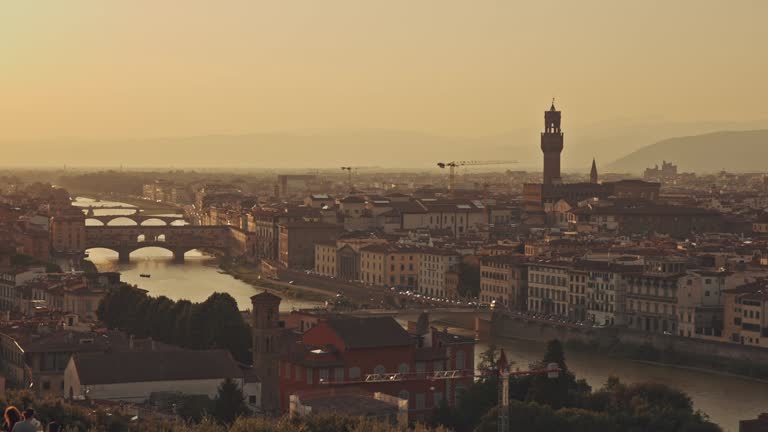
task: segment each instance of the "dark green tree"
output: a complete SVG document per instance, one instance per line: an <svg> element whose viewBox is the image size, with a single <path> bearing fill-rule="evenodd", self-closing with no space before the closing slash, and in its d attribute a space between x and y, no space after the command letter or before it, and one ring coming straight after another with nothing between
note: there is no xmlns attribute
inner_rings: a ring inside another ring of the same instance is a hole
<svg viewBox="0 0 768 432"><path fill-rule="evenodd" d="M206 348L217 347L229 350L235 358L242 362L249 363L251 359L249 351L250 345L249 329L237 307L237 303L231 295L224 293L214 293L204 302L196 306L192 313L190 328L193 348Z"/></svg>
<svg viewBox="0 0 768 432"><path fill-rule="evenodd" d="M498 377L490 376L476 382L468 388L458 391L457 396L458 400L454 411L452 427L460 431L471 431L480 421L480 420L487 412L498 404Z"/></svg>
<svg viewBox="0 0 768 432"><path fill-rule="evenodd" d="M485 374L492 373L490 372L495 371L497 362L500 354L499 348L494 344L490 344L486 350L480 354L480 361L478 365L478 369Z"/></svg>
<svg viewBox="0 0 768 432"><path fill-rule="evenodd" d="M231 378L226 378L218 388L218 392L213 405L213 417L221 423L230 424L238 417L243 415L249 411L245 403L245 399L241 389Z"/></svg>
<svg viewBox="0 0 768 432"><path fill-rule="evenodd" d="M452 428L455 428L455 423L454 414L450 407L449 408L448 402L444 397L439 403L437 407L435 407L430 418L429 425L433 427L440 426L444 426Z"/></svg>
<svg viewBox="0 0 768 432"><path fill-rule="evenodd" d="M137 319L136 310L139 304L147 297L145 292L127 285L122 285L108 291L100 303L97 312L98 318L107 325L107 327L120 329L131 332L135 327Z"/></svg>
<svg viewBox="0 0 768 432"><path fill-rule="evenodd" d="M478 262L463 261L458 265L459 273L459 283L458 290L460 295L465 298L474 298L478 297L480 288L480 267Z"/></svg>
<svg viewBox="0 0 768 432"><path fill-rule="evenodd" d="M542 360L538 367L546 367L550 364L557 364L561 370L556 378L551 378L547 375L536 375L531 378L531 384L526 399L557 409L564 407L577 406L580 401L592 391L589 385L583 380L577 381L574 375L568 370L562 345L559 340L550 340Z"/></svg>
<svg viewBox="0 0 768 432"><path fill-rule="evenodd" d="M169 342L181 346L191 346L192 342L190 337L191 331L191 319L194 306L189 300L179 300L173 305L171 313L173 320L173 335Z"/></svg>

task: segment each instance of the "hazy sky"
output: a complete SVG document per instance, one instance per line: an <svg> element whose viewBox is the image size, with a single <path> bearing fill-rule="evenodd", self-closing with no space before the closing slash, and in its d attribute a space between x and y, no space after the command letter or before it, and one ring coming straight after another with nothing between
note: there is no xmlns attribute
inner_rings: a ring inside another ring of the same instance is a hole
<svg viewBox="0 0 768 432"><path fill-rule="evenodd" d="M541 115L553 95L566 112L566 124L587 124L615 118L662 118L674 121L764 119L768 108L768 0L635 0L492 1L488 0L208 0L53 1L7 1L0 6L0 140L62 137L121 138L313 129L381 128L418 130L449 135L489 135L542 123Z"/></svg>

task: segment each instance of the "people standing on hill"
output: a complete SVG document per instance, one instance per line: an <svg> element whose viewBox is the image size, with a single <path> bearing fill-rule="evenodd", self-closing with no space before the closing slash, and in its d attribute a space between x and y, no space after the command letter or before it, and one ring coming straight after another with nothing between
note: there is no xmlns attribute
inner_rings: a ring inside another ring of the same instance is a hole
<svg viewBox="0 0 768 432"><path fill-rule="evenodd" d="M21 412L14 406L8 406L4 413L4 423L2 427L2 432L11 432L16 423L22 420Z"/></svg>
<svg viewBox="0 0 768 432"><path fill-rule="evenodd" d="M28 408L24 410L23 417L23 421L17 422L10 431L12 432L38 432L42 431L42 425L35 417L35 412L33 408Z"/></svg>

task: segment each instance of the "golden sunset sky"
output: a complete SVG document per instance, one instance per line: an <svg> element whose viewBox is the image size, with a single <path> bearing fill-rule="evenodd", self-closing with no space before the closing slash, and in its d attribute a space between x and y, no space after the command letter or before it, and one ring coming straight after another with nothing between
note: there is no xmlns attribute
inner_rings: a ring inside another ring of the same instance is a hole
<svg viewBox="0 0 768 432"><path fill-rule="evenodd" d="M5 1L0 8L0 135L3 140L49 139L58 137L131 138L249 132L380 128L422 131L445 135L482 136L538 125L551 97L556 96L569 125L593 124L616 119L661 118L672 121L736 121L768 118L768 0L648 0L626 1L604 0L521 1L509 0L208 0L53 0L49 1Z"/></svg>

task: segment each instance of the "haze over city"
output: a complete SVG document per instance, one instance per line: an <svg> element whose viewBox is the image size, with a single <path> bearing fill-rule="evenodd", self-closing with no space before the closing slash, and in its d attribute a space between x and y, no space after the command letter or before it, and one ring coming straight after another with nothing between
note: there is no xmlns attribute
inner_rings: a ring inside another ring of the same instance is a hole
<svg viewBox="0 0 768 432"><path fill-rule="evenodd" d="M131 0L70 0L3 4L0 13L0 431L11 432L768 432L768 54L768 0L542 0Z"/></svg>
<svg viewBox="0 0 768 432"><path fill-rule="evenodd" d="M525 167L537 163L529 143L536 141L541 122L538 114L555 96L567 114L563 127L569 138L564 168L586 171L593 156L605 164L662 139L723 130L768 129L765 101L768 96L768 56L762 55L768 31L763 21L768 5L760 1L529 2L485 1L364 2L340 0L313 2L230 1L214 8L206 1L169 1L99 2L78 0L40 5L24 2L5 5L0 20L0 114L4 155L1 165L146 166L330 167L343 163L371 165L370 152L383 147L415 152L409 158L384 154L378 166L432 167L435 152L459 159L472 156L466 146L483 148L491 158L512 151ZM213 145L231 154L246 151L250 160L205 152ZM47 156L31 158L24 150L32 147ZM288 161L279 149L295 149ZM308 157L308 149L323 149Z"/></svg>

